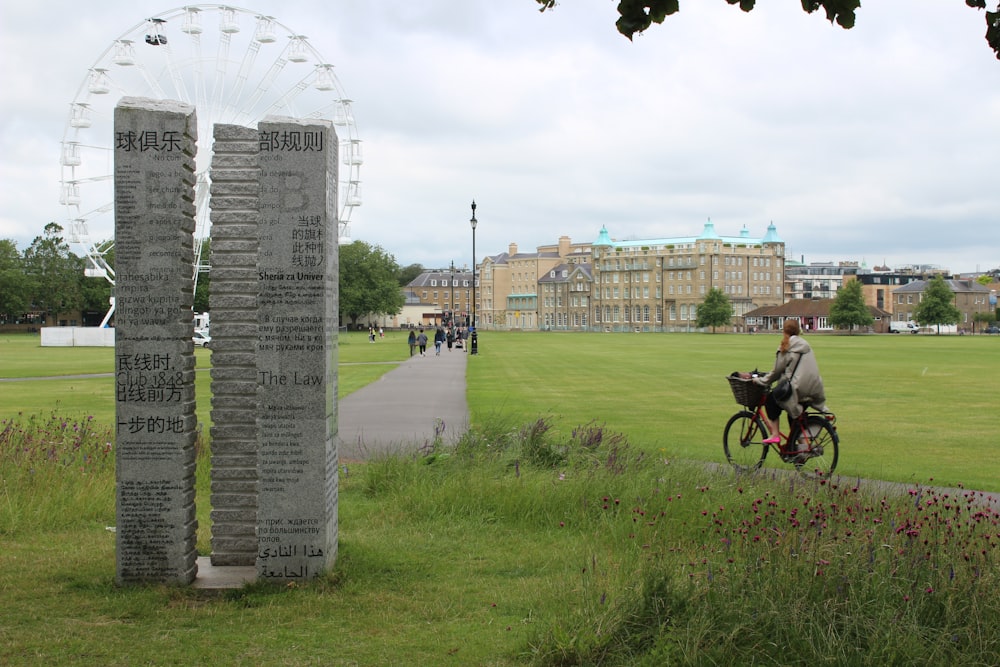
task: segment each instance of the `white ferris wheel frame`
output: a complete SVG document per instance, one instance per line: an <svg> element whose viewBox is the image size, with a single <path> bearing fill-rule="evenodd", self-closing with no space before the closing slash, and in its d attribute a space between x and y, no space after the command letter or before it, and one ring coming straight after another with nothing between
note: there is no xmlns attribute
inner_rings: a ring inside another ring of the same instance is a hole
<svg viewBox="0 0 1000 667"><path fill-rule="evenodd" d="M361 146L351 104L332 68L305 37L264 13L226 5L200 4L171 9L140 22L114 40L90 67L72 102L61 146L61 205L65 208L67 240L82 247L88 261L85 275L105 278L114 285L114 269L105 257L113 246L113 109L123 95L177 100L194 105L198 123L195 199L196 215L194 280L210 267L201 255L204 239L209 238L210 180L212 124L223 123L253 127L265 116L276 115L332 120L339 138L340 175L338 179L338 237L341 243L349 242L352 211L361 204ZM112 235L95 241L90 232L94 221L104 221ZM253 35L234 43L234 36L247 28L248 17ZM218 16L217 26L208 25L213 17Z"/></svg>

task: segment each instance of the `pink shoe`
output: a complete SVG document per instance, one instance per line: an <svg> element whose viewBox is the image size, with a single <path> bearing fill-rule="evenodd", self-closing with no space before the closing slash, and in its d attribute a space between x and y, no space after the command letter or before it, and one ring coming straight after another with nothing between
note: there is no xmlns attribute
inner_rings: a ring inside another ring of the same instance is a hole
<svg viewBox="0 0 1000 667"><path fill-rule="evenodd" d="M778 436L774 436L763 440L763 444L776 444L780 443L782 437Z"/></svg>

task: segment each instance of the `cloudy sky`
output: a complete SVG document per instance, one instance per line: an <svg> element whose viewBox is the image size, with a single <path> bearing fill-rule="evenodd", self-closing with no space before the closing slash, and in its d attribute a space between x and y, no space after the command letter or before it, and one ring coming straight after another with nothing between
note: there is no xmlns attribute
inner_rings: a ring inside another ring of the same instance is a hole
<svg viewBox="0 0 1000 667"><path fill-rule="evenodd" d="M831 25L819 14L806 15L796 0L766 2L747 15L722 0L682 1L682 11L631 42L616 32L614 0L563 0L555 10L539 14L534 0L245 0L236 6L272 16L308 42L334 69L352 104L365 159L361 171L363 205L352 214L352 238L383 246L402 264L467 266L471 259L470 202L478 201L477 256L504 252L512 241L525 251L567 235L575 242L593 241L603 225L617 240L697 235L710 218L721 235L763 235L772 221L796 260L939 265L956 272L1000 267L1000 64L984 43L984 15L958 0L885 0L866 2L850 32ZM4 4L0 12L0 64L4 93L0 98L0 236L26 246L49 221L67 222L60 200L60 143L67 128L68 110L90 69L115 40L145 19L180 6L171 2L41 0ZM108 237L108 230L91 229L91 236Z"/></svg>

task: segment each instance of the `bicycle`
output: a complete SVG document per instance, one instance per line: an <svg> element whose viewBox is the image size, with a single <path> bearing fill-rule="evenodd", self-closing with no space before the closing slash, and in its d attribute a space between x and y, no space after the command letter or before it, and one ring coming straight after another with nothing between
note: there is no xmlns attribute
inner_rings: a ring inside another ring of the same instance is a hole
<svg viewBox="0 0 1000 667"><path fill-rule="evenodd" d="M763 418L764 405L771 389L757 383L751 378L744 379L735 374L728 377L735 400L745 409L731 416L726 425L723 437L723 446L727 460L738 471L755 471L761 468L770 449L774 447L783 462L792 464L800 473L820 478L829 478L836 468L839 452L839 436L836 429L836 417L835 413L816 410L809 404L803 404L804 411L792 421L788 435L779 430L781 441L774 444L762 442L770 436Z"/></svg>

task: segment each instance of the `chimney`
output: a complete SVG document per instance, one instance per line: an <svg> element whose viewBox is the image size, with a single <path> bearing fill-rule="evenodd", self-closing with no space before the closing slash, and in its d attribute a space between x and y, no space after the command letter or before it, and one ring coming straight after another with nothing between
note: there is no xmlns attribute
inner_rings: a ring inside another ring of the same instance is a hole
<svg viewBox="0 0 1000 667"><path fill-rule="evenodd" d="M509 255L513 256L517 254L518 250L517 244L513 242L509 244Z"/></svg>

